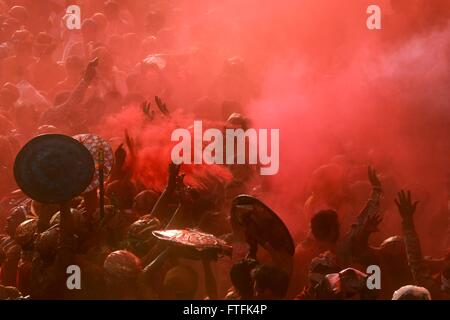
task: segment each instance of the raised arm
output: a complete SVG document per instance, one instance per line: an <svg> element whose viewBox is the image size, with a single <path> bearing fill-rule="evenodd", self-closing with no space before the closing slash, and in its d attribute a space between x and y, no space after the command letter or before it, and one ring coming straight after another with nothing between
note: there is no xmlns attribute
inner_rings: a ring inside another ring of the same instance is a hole
<svg viewBox="0 0 450 320"><path fill-rule="evenodd" d="M170 163L169 166L169 174L167 186L160 196L152 210L151 215L165 222L171 218L168 217L169 205L171 199L174 194L176 187L177 183L177 179L180 167L181 166Z"/></svg>
<svg viewBox="0 0 450 320"><path fill-rule="evenodd" d="M430 289L434 287L434 282L430 275L423 258L419 237L416 231L413 216L416 210L417 205L419 201L412 202L410 191L400 190L395 201L402 219L402 226L408 261L414 280L417 285L420 285Z"/></svg>
<svg viewBox="0 0 450 320"><path fill-rule="evenodd" d="M371 234L377 231L377 225L381 222L381 218L379 215L380 201L382 194L381 182L380 181L375 170L369 166L368 169L368 177L372 187L372 192L366 204L357 217L355 222L352 226L350 231L347 235L345 241L347 247L345 249L352 258L360 259L369 249L368 240Z"/></svg>
<svg viewBox="0 0 450 320"><path fill-rule="evenodd" d="M95 77L96 73L96 67L98 64L98 58L96 58L89 62L87 66L84 74L82 78L78 84L75 88L71 93L67 101L66 101L61 105L56 107L62 109L71 109L80 105L84 98L87 90L92 81Z"/></svg>
<svg viewBox="0 0 450 320"><path fill-rule="evenodd" d="M379 213L380 201L382 194L382 190L381 183L376 172L373 168L369 166L368 169L368 177L370 182L372 186L372 191L370 197L365 206L360 213L357 218L356 222L355 227L359 230L363 229L366 221L369 216L374 215Z"/></svg>
<svg viewBox="0 0 450 320"><path fill-rule="evenodd" d="M64 103L50 108L43 113L39 122L41 124L52 124L58 126L62 122L67 121L71 123L73 119L71 117L76 109L82 102L85 96L87 90L89 86L96 74L96 67L98 63L98 59L97 58L88 63L85 73L80 81L76 87L71 93L68 99Z"/></svg>

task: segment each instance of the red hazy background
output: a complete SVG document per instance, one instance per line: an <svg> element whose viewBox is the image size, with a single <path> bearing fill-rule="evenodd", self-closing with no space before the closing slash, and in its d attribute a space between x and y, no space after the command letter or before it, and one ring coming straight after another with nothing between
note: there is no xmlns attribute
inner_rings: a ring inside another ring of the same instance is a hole
<svg viewBox="0 0 450 320"><path fill-rule="evenodd" d="M270 181L270 187L261 197L282 216L294 234L306 231L307 221L303 205L309 195L312 171L331 162L345 168L350 183L366 181L366 168L370 163L379 171L386 186L384 203L385 217L375 242L394 234L401 234L399 218L393 207L393 198L400 187L408 188L422 201L417 215L419 231L428 250L437 253L445 247L437 248L435 239L426 235L442 236L446 232L447 178L449 171L449 70L450 45L449 6L445 1L337 1L328 0L281 1L212 1L180 2L179 16L173 17L186 32L175 33L175 50L187 50L192 47L197 48L192 89L197 89L199 94L209 94L205 89L212 87L226 57L239 56L244 60L250 90L241 95L248 95L243 113L250 119L254 128L280 128L280 171L276 176L262 178ZM142 163L166 163L159 156L169 154L170 148L166 141L173 127L152 128L139 134L142 139L150 142L148 148L141 151ZM183 116L177 116L186 127L192 124L193 119L216 116L213 110L194 109L195 101L189 101L189 94L175 93L179 87L184 92L186 83L175 82L169 106L182 109ZM382 30L369 30L366 26L366 9L371 3L381 6ZM368 197L369 188L355 199L354 208L361 208ZM127 111L122 116L133 116L133 112ZM158 183L163 183L164 176L157 178ZM147 176L149 181L155 178Z"/></svg>
<svg viewBox="0 0 450 320"><path fill-rule="evenodd" d="M400 188L408 187L421 202L416 216L418 229L427 253L442 253L448 220L447 206L450 146L450 87L450 45L449 2L444 0L358 0L346 1L324 0L221 0L179 1L154 1L155 7L171 7L164 23L168 27L158 34L159 45L151 53L168 53L183 60L181 71L167 67L165 77L172 91L161 96L172 112L170 121L160 116L149 124L137 105L131 105L116 114L110 116L93 131L109 138L122 137L126 129L138 146L135 176L150 188L163 189L166 179L166 170L171 149L170 134L175 127L190 127L195 119L210 119L211 125L225 121L219 111L222 100L238 100L242 107L240 112L250 119L252 128L280 128L280 171L276 176L262 177L265 187L259 196L279 213L295 237L307 231L308 216L305 203L312 193L315 169L331 163L331 171L324 174L335 182L325 188L354 196L351 205L342 207L344 216L354 216L358 208L362 208L370 192L366 182L367 165L373 165L380 174L385 189L384 216L379 235L372 240L377 243L388 236L401 233L400 220L393 204L393 197ZM198 186L214 176L223 182L230 181L230 173L223 167L193 168L185 167L188 183ZM241 77L225 79L221 76L225 60L236 55L243 59L245 71ZM381 30L368 30L366 8L373 3L381 7ZM134 55L140 47L118 46L115 61ZM97 1L80 1L83 16L96 12ZM138 11L143 1L117 1L124 6ZM153 91L145 98L152 99Z"/></svg>

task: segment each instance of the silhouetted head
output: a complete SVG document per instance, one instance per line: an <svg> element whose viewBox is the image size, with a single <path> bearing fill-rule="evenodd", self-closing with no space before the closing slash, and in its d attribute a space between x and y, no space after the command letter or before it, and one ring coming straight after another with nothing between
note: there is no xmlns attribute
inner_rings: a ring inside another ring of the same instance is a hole
<svg viewBox="0 0 450 320"><path fill-rule="evenodd" d="M163 286L163 296L165 299L178 300L187 300L194 299L197 290L198 284L198 275L192 268L185 266L176 266L168 271L165 276Z"/></svg>
<svg viewBox="0 0 450 320"><path fill-rule="evenodd" d="M0 103L1 107L5 108L9 108L13 106L20 97L20 93L16 86L13 83L7 82L0 89Z"/></svg>
<svg viewBox="0 0 450 320"><path fill-rule="evenodd" d="M6 221L5 232L11 236L14 236L17 228L20 224L26 220L26 212L23 208L19 206L14 208L11 212L10 216L7 217Z"/></svg>
<svg viewBox="0 0 450 320"><path fill-rule="evenodd" d="M52 36L46 32L42 32L38 33L34 40L34 48L35 56L40 57L47 56L47 57L51 56L51 55L56 47L54 40Z"/></svg>
<svg viewBox="0 0 450 320"><path fill-rule="evenodd" d="M85 19L82 24L81 27L81 31L83 38L85 42L94 41L95 41L97 37L98 29L96 22L92 19Z"/></svg>
<svg viewBox="0 0 450 320"><path fill-rule="evenodd" d="M121 209L127 208L131 208L133 204L133 200L136 194L136 189L134 185L131 181L127 180L115 180L107 185L105 192L106 196L111 200L111 203Z"/></svg>
<svg viewBox="0 0 450 320"><path fill-rule="evenodd" d="M98 28L98 31L103 31L106 29L108 22L107 18L105 15L105 14L97 12L98 13L93 14L91 18L96 24Z"/></svg>
<svg viewBox="0 0 450 320"><path fill-rule="evenodd" d="M23 249L28 249L32 248L32 247L37 229L37 220L35 219L29 219L19 224L15 231L15 235L14 237L16 241L22 248Z"/></svg>
<svg viewBox="0 0 450 320"><path fill-rule="evenodd" d="M406 249L404 241L402 237L398 236L393 236L384 240L380 246L380 252L383 263L385 267L397 269L401 269L406 268L405 270L409 270Z"/></svg>
<svg viewBox="0 0 450 320"><path fill-rule="evenodd" d="M243 298L250 298L254 296L253 287L253 282L251 274L253 269L258 265L257 261L253 259L242 259L233 265L230 271L230 275L231 281L238 294Z"/></svg>
<svg viewBox="0 0 450 320"><path fill-rule="evenodd" d="M148 12L145 18L144 25L145 31L153 35L157 33L164 25L165 19L164 15L160 12L156 11L152 11Z"/></svg>
<svg viewBox="0 0 450 320"><path fill-rule="evenodd" d="M98 64L97 69L102 75L108 75L113 69L114 65L114 61L113 57L107 47L99 46L92 51L91 55L91 59L98 58L99 60Z"/></svg>
<svg viewBox="0 0 450 320"><path fill-rule="evenodd" d="M113 20L117 20L119 17L119 12L120 10L119 5L116 1L112 0L108 1L106 1L104 7L104 11L107 18L111 21Z"/></svg>
<svg viewBox="0 0 450 320"><path fill-rule="evenodd" d="M23 6L12 6L8 12L8 15L13 18L18 20L21 24L25 24L28 22L29 16L28 10Z"/></svg>
<svg viewBox="0 0 450 320"><path fill-rule="evenodd" d="M133 286L136 282L141 272L142 268L141 262L139 258L132 253L128 251L124 250L120 250L112 252L108 255L104 262L103 266L105 273L106 281L110 288L119 288L122 286L127 287L128 285Z"/></svg>
<svg viewBox="0 0 450 320"><path fill-rule="evenodd" d="M151 213L153 207L156 203L159 197L158 193L152 190L144 190L135 196L133 203L133 210L140 215L143 215Z"/></svg>
<svg viewBox="0 0 450 320"><path fill-rule="evenodd" d="M339 237L340 227L337 214L334 210L321 210L312 217L310 224L311 230L314 237L317 241L325 242L336 243Z"/></svg>
<svg viewBox="0 0 450 320"><path fill-rule="evenodd" d="M322 253L311 261L310 266L308 277L310 284L314 286L320 283L324 279L327 274L336 273L340 271L339 268L336 255L330 251L325 251L327 252Z"/></svg>

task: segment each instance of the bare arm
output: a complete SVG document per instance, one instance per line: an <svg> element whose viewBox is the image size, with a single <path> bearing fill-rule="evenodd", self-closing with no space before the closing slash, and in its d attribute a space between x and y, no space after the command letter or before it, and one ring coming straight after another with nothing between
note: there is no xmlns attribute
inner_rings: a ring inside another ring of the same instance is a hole
<svg viewBox="0 0 450 320"><path fill-rule="evenodd" d="M82 102L85 96L87 90L96 73L95 68L98 63L98 59L94 59L93 61L89 62L84 75L76 87L71 93L67 101L57 106L52 107L44 112L40 120L40 124L52 124L56 125L63 121L71 121L70 117L75 108L79 106Z"/></svg>
<svg viewBox="0 0 450 320"><path fill-rule="evenodd" d="M81 104L83 100L86 93L87 89L94 78L96 74L96 70L95 69L98 64L98 58L90 61L82 78L76 87L72 92L67 101L62 104L57 108L66 109L71 109Z"/></svg>
<svg viewBox="0 0 450 320"><path fill-rule="evenodd" d="M179 172L180 166L172 163L169 166L169 176L167 185L165 189L160 196L152 210L151 215L158 218L162 221L167 221L168 219L167 214L168 216L169 204L171 199L175 191L177 178Z"/></svg>
<svg viewBox="0 0 450 320"><path fill-rule="evenodd" d="M398 196L395 202L402 219L402 227L407 254L408 261L414 280L417 284L428 288L429 290L434 287L434 282L425 263L422 252L419 237L416 231L413 216L419 201L412 202L410 191L401 190L398 194Z"/></svg>
<svg viewBox="0 0 450 320"><path fill-rule="evenodd" d="M376 172L373 168L369 166L368 171L368 176L372 186L372 191L370 197L365 206L362 210L358 216L356 220L356 225L355 223L354 228L360 231L364 228L364 225L368 217L372 215L378 214L380 205L380 200L382 195L382 191L381 184L378 177Z"/></svg>
<svg viewBox="0 0 450 320"><path fill-rule="evenodd" d="M371 234L377 230L377 225L382 221L379 215L380 201L382 194L381 184L375 170L369 166L368 171L368 177L372 186L372 191L368 201L357 217L355 222L352 226L350 231L347 235L345 241L347 247L345 249L350 256L359 260L363 254L370 250L369 249L368 240Z"/></svg>

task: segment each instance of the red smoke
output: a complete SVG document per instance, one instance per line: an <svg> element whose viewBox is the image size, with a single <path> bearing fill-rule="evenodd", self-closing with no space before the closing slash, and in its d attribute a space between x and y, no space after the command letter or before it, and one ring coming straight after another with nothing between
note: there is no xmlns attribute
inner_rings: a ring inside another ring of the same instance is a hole
<svg viewBox="0 0 450 320"><path fill-rule="evenodd" d="M225 120L221 114L221 103L228 98L241 98L242 112L251 119L253 128L280 128L280 172L275 176L262 178L271 182L262 198L280 214L294 234L307 229L307 221L303 206L311 192L311 178L315 169L332 162L345 172L343 184L358 191L355 207L362 207L370 189L366 189L366 168L370 163L380 172L386 192L383 202L386 213L379 239L400 232L398 214L393 207L393 197L400 187L409 187L421 202L417 216L419 232L423 237L424 246L431 251L431 244L442 243L436 239L446 231L447 190L450 127L449 122L450 45L449 6L447 0L358 0L346 1L324 0L289 0L279 1L259 0L177 1L177 7L166 19L167 30L158 34L158 40L172 43L162 50L172 56L164 76L170 86L170 92L161 93L172 113L170 119L159 116L150 122L139 107L129 107L120 113L108 118L96 132L108 138L123 139L126 129L138 148L134 177L150 188L161 190L166 182L171 147L170 136L176 127L189 127L197 119L209 118ZM212 175L229 182L230 174L223 166L184 166L187 183L203 187ZM226 58L240 55L245 63L245 76L239 79L219 78ZM367 8L371 4L380 5L382 15L382 30L368 30L366 26ZM117 63L134 54L128 46L118 47L120 57L115 56ZM158 85L148 84L153 78L136 80L158 92ZM183 58L186 65L181 71L170 67ZM209 103L199 104L201 97ZM425 237L431 233L437 238ZM152 101L151 93L146 97Z"/></svg>
<svg viewBox="0 0 450 320"><path fill-rule="evenodd" d="M271 63L265 68L260 98L252 103L249 113L256 126L280 128L280 173L272 179L273 189L264 197L285 215L294 231L298 230L300 217L312 171L337 155L344 155L346 164L362 165L357 173L358 179L365 179L365 166L372 163L386 180L384 206L393 208L392 198L399 187L409 187L422 202L416 219L425 246L436 245L436 239L425 235L445 233L446 217L442 210L446 208L446 180L448 173L450 150L448 139L450 132L448 111L449 87L450 28L445 10L426 17L432 11L420 10L411 17L407 6L395 13L381 2L383 30L369 31L365 25L365 1L342 2L328 1L305 1L300 4L292 4L291 11L297 13L295 26L286 21L283 36L286 46L279 46L279 52L271 52ZM381 228L384 237L400 232L398 213L394 210L388 210ZM438 23L442 13L447 19L445 23ZM366 198L361 198L358 207L362 208ZM269 31L266 38L274 37ZM408 21L406 29L403 20Z"/></svg>
<svg viewBox="0 0 450 320"><path fill-rule="evenodd" d="M385 186L384 206L387 210L379 239L400 232L398 214L393 207L393 198L400 187L407 187L422 201L416 219L425 246L429 248L437 239L426 238L427 234L442 234L440 219L446 221L441 209L446 206L446 178L448 174L449 144L449 81L450 33L448 6L444 1L377 1L291 0L287 1L182 1L177 14L168 18L177 24L179 31L170 35L176 40L172 50L186 52L194 47L189 81L168 76L173 92L168 98L170 110L193 111L198 95L216 97L213 90L225 59L235 55L244 58L250 91L244 101L244 112L255 128L280 128L280 170L277 176L263 178L270 181L271 188L263 196L264 200L278 211L294 233L308 229L303 206L310 193L311 174L315 169L332 161L345 169L349 180L346 184L365 185L367 165L371 164L380 172ZM186 127L205 116L218 115L219 100L209 108L194 111L188 116L176 111L170 121L163 119L142 129L143 115L138 108L130 108L106 122L104 129L121 137L125 128L140 146L136 169L137 174L148 186L160 189L165 183L166 173L153 168L167 166L171 148L170 133L177 126ZM382 14L382 30L368 30L366 26L366 8L371 4L380 5ZM362 207L369 193L358 196L354 207ZM229 174L217 171L226 181ZM239 90L241 85L236 83L232 90Z"/></svg>
<svg viewBox="0 0 450 320"><path fill-rule="evenodd" d="M167 182L167 169L171 159L171 151L173 147L177 142L171 142L171 133L177 128L188 128L193 125L194 117L190 115L183 114L180 110L175 111L170 118L157 115L153 119L149 119L139 107L135 106L129 106L123 111L115 115L108 117L103 125L97 129L102 135L107 137L111 140L122 141L126 132L132 139L136 155L136 159L133 168L133 177L138 181L143 183L145 187L158 191L162 191ZM186 174L185 183L193 187L205 190L214 183L228 183L231 179L231 174L225 167L217 165L182 165L181 173ZM217 127L217 124L213 125L205 121L204 126L213 126Z"/></svg>

